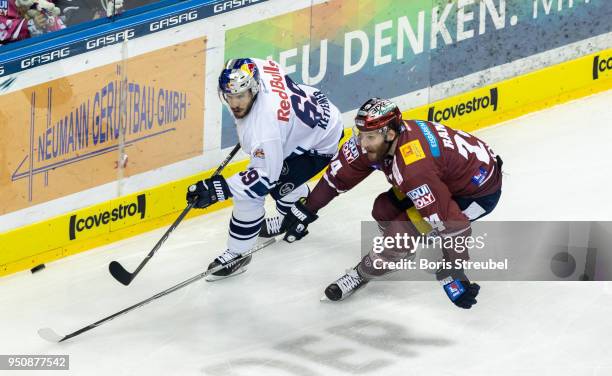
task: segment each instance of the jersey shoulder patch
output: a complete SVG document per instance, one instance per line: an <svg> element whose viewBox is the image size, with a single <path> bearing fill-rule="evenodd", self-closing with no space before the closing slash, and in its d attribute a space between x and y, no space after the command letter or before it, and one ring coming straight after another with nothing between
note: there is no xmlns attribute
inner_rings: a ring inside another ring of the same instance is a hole
<svg viewBox="0 0 612 376"><path fill-rule="evenodd" d="M419 160L424 159L426 155L423 149L419 140L415 139L404 144L399 147L399 150L405 165L409 165Z"/></svg>

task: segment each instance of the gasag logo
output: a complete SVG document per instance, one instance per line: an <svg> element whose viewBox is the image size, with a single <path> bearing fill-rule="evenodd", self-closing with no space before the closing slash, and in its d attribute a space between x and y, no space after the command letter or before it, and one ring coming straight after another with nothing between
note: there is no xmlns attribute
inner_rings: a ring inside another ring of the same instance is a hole
<svg viewBox="0 0 612 376"><path fill-rule="evenodd" d="M498 105L498 88L491 88L488 95L481 97L474 97L468 101L457 104L454 106L441 109L438 109L434 106L430 107L428 111L428 121L440 122L444 121L475 112L485 110L491 107L493 111L497 111Z"/></svg>
<svg viewBox="0 0 612 376"><path fill-rule="evenodd" d="M70 55L70 47L66 47L61 49L56 50L22 59L20 64L21 68L28 68L33 67L50 62L64 58Z"/></svg>
<svg viewBox="0 0 612 376"><path fill-rule="evenodd" d="M416 209L421 209L431 204L436 201L435 197L427 184L424 184L412 190L407 193L408 196L414 204Z"/></svg>
<svg viewBox="0 0 612 376"><path fill-rule="evenodd" d="M213 10L215 14L217 13L224 12L237 9L246 6L254 4L259 2L263 0L228 0L215 4Z"/></svg>
<svg viewBox="0 0 612 376"><path fill-rule="evenodd" d="M593 80L595 80L599 79L600 75L601 74L607 71L612 71L612 56L608 57L609 58L601 57L600 55L596 55L594 59L593 64Z"/></svg>
<svg viewBox="0 0 612 376"><path fill-rule="evenodd" d="M153 22L149 25L149 31L155 31L160 30L178 25L187 22L192 21L198 18L198 12L195 10L189 12L174 16L163 19L159 21Z"/></svg>
<svg viewBox="0 0 612 376"><path fill-rule="evenodd" d="M69 239L73 241L78 233L113 222L140 214L140 219L145 218L146 208L146 198L145 194L142 194L136 197L136 201L127 205L120 204L119 206L109 211L102 212L97 214L82 218L77 218L77 215L71 215L69 223Z"/></svg>
<svg viewBox="0 0 612 376"><path fill-rule="evenodd" d="M86 49L88 50L109 45L115 44L134 37L135 33L134 29L128 29L118 32L106 35L87 41L86 45Z"/></svg>

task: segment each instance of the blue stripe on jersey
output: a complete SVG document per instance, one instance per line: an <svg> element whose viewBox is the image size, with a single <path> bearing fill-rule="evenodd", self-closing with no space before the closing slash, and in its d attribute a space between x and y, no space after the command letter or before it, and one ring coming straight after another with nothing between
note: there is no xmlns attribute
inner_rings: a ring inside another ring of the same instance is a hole
<svg viewBox="0 0 612 376"><path fill-rule="evenodd" d="M434 158L440 157L440 149L436 138L426 123L420 120L415 121L421 130L423 134L429 145L430 150Z"/></svg>
<svg viewBox="0 0 612 376"><path fill-rule="evenodd" d="M264 176L259 177L265 182L267 186L271 187L272 185L272 184L268 178Z"/></svg>
<svg viewBox="0 0 612 376"><path fill-rule="evenodd" d="M287 203L280 201L282 200L277 200L276 203L276 208L279 213L285 216L293 205L293 203Z"/></svg>
<svg viewBox="0 0 612 376"><path fill-rule="evenodd" d="M244 192L251 198L255 199L256 197L251 193L250 193L249 189L245 189Z"/></svg>
<svg viewBox="0 0 612 376"><path fill-rule="evenodd" d="M265 186L262 182L258 181L257 182L250 186L249 189L253 192L259 196L264 196L269 192L269 188Z"/></svg>

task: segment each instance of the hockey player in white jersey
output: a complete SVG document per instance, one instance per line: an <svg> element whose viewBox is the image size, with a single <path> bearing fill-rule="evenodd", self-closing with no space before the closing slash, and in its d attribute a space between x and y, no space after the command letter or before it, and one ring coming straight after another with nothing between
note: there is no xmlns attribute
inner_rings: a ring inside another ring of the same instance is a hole
<svg viewBox="0 0 612 376"><path fill-rule="evenodd" d="M279 64L271 60L263 60L252 58L230 59L219 77L219 95L234 117L237 131L242 150L250 156L250 162L246 170L234 175L226 180L220 175L193 184L188 188L187 201L196 200L195 208L205 208L216 202L233 198L234 206L229 226L229 235L226 251L209 264L209 269L226 262L228 266L211 275L209 280L220 279L243 272L251 260L251 255L238 262L231 262L254 246L261 230L263 237L279 233L283 216L296 200L308 195L309 190L305 183L325 167L336 152L344 129L339 110L316 88L294 83ZM269 193L276 201L276 208L280 215L264 220L264 199Z"/></svg>

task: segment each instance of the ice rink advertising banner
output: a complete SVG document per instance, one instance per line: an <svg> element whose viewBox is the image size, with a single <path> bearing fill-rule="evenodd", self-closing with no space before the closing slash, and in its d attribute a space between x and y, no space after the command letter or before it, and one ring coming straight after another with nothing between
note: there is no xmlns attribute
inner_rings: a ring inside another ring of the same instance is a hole
<svg viewBox="0 0 612 376"><path fill-rule="evenodd" d="M119 177L118 168L122 168L121 175L125 177L151 170L201 154L203 147L204 103L204 79L206 39L199 38L97 68L0 96L2 131L0 135L0 195L2 199L0 214L4 214L39 203L114 181ZM126 158L119 161L119 147Z"/></svg>
<svg viewBox="0 0 612 376"><path fill-rule="evenodd" d="M272 58L283 64L296 81L320 87L343 112L357 108L366 99L373 96L392 98L561 46L612 31L612 0L465 0L461 1L431 0L398 1L388 0L369 0L351 1L333 0L321 4L230 30L226 34L225 58L246 57ZM224 111L222 147L227 147L236 141L229 114Z"/></svg>

